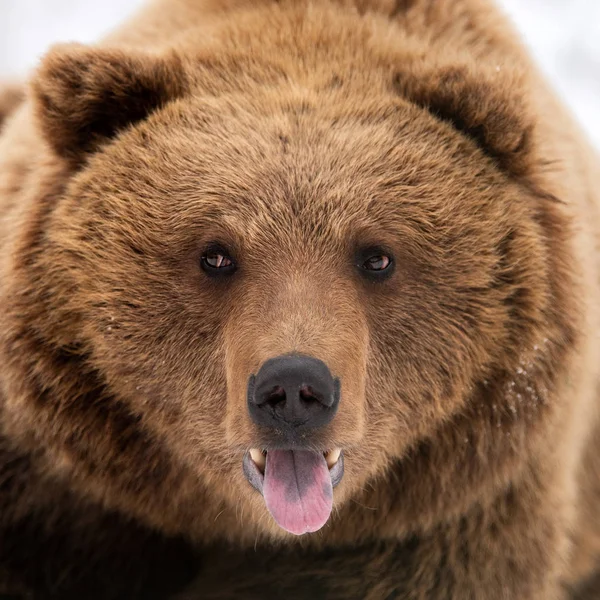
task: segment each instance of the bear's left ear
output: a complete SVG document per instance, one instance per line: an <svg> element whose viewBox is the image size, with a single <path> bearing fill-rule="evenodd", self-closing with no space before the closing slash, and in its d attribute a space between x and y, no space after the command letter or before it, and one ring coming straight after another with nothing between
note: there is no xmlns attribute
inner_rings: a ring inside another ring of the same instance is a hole
<svg viewBox="0 0 600 600"><path fill-rule="evenodd" d="M141 120L171 100L181 97L187 90L187 80L181 60L175 54L163 57L120 50L96 49L77 44L68 44L55 47L46 55L32 81L31 88L36 116L44 137L57 154L77 164L125 128Z"/></svg>
<svg viewBox="0 0 600 600"><path fill-rule="evenodd" d="M410 101L427 110L440 119L447 122L471 139L507 173L517 177L526 175L533 164L533 130L534 120L527 105L525 87L521 74L515 70L498 66L487 69L466 64L431 65L426 61L414 61L395 74L394 83L397 92Z"/></svg>

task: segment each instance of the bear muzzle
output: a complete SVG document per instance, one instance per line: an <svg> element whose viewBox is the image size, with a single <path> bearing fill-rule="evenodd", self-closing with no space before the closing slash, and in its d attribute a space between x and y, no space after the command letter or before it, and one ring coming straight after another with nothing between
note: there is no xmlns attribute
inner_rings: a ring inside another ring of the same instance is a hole
<svg viewBox="0 0 600 600"><path fill-rule="evenodd" d="M321 360L306 355L290 354L274 358L265 362L256 375L251 376L248 384L247 403L250 417L261 429L274 432L275 447L265 450L252 448L244 455L243 468L246 478L263 496L267 508L277 523L288 532L298 535L319 530L328 520L332 509L333 487L341 481L344 471L343 454L340 448L323 451L315 451L307 442L311 434L329 424L336 414L340 399L340 380L333 377L327 365Z"/></svg>

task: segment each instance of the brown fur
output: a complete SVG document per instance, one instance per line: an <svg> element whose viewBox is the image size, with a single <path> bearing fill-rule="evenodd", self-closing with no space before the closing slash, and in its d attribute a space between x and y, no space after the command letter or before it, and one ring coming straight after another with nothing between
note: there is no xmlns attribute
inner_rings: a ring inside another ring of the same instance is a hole
<svg viewBox="0 0 600 600"><path fill-rule="evenodd" d="M4 123L9 116L14 113L14 112L22 102L24 98L24 94L23 87L18 84L0 84L0 130Z"/></svg>
<svg viewBox="0 0 600 600"><path fill-rule="evenodd" d="M560 600L592 578L600 557L599 350L600 239L598 158L539 76L503 16L487 0L387 1L158 0L95 49L72 45L52 49L30 81L27 101L8 122L0 140L0 353L2 454L0 469L0 589L30 590L37 597L96 597L99 580L115 582L98 597L147 597L182 585L189 573L147 567L171 544L174 565L200 554L200 575L185 597L277 597L284 584L299 597ZM344 447L346 473L334 495L335 511L325 529L296 540L278 528L242 475L241 457L248 448L266 445L245 408L246 383L266 359L292 350L320 357L343 383L338 416L312 443L317 448ZM379 244L395 255L396 271L385 283L366 281L352 265L357 248ZM232 280L208 280L198 266L203 249L214 240L229 246L241 267ZM39 538L39 556L27 557L29 527ZM141 547L149 560L132 560Z"/></svg>

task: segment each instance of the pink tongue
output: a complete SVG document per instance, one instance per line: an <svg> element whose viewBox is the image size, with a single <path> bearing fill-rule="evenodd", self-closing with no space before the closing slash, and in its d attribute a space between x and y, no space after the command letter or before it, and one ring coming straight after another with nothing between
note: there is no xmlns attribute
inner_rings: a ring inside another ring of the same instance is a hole
<svg viewBox="0 0 600 600"><path fill-rule="evenodd" d="M301 450L269 450L267 454L263 487L263 495L267 508L279 526L291 533L298 535L319 530L329 518L332 508L332 482L325 458L321 453Z"/></svg>

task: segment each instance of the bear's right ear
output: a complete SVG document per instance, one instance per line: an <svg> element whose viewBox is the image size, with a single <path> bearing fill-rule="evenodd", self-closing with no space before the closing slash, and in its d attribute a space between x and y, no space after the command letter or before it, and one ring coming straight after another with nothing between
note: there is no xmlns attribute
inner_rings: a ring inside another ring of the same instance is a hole
<svg viewBox="0 0 600 600"><path fill-rule="evenodd" d="M188 90L187 78L181 61L175 54L163 57L120 50L96 49L77 44L68 44L55 47L46 55L32 81L31 88L36 116L44 137L57 154L77 164L113 137L121 130L139 121L171 100L181 97Z"/></svg>

